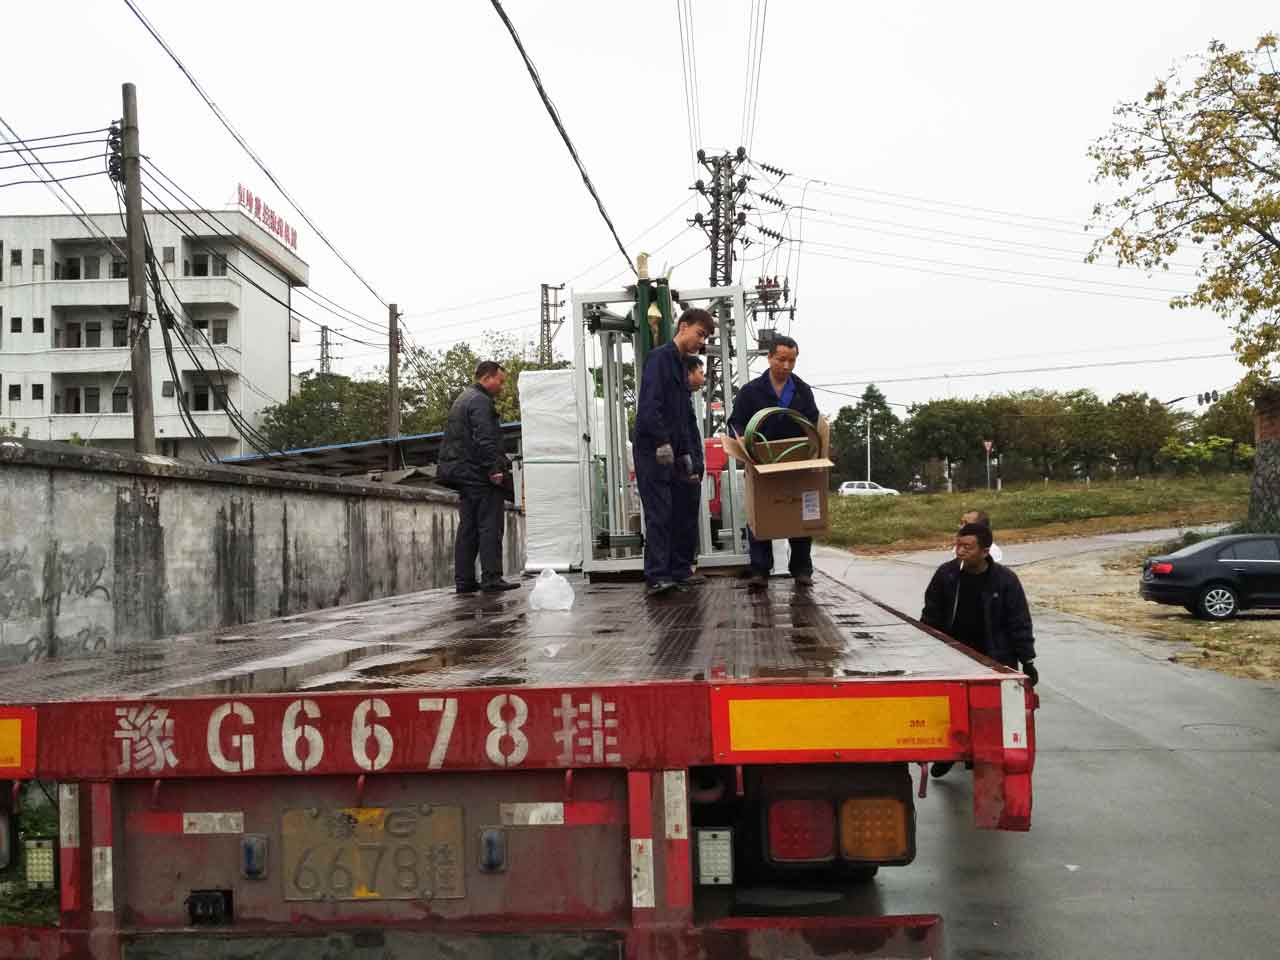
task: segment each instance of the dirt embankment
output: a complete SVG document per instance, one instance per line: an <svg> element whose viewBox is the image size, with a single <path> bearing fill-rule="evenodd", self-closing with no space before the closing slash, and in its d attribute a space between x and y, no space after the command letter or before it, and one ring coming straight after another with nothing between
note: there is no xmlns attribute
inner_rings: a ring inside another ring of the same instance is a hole
<svg viewBox="0 0 1280 960"><path fill-rule="evenodd" d="M1180 607L1150 603L1139 598L1138 587L1144 551L1128 548L1119 551L1088 554L1022 566L1017 570L1032 603L1121 627L1139 635L1195 646L1193 651L1171 647L1170 659L1246 678L1268 680L1280 679L1280 611L1249 611L1221 624L1197 619Z"/></svg>

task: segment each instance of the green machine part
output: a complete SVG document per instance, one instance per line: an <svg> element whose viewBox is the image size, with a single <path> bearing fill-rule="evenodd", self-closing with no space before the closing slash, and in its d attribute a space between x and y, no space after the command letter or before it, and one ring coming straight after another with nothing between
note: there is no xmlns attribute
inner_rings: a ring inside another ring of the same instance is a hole
<svg viewBox="0 0 1280 960"><path fill-rule="evenodd" d="M671 294L667 278L638 280L635 289L635 304L631 312L631 318L635 324L635 336L634 341L636 370L638 375L643 369L649 353L655 347L670 340L674 332L675 320ZM657 337L655 341L649 322L650 310L653 305L657 307Z"/></svg>

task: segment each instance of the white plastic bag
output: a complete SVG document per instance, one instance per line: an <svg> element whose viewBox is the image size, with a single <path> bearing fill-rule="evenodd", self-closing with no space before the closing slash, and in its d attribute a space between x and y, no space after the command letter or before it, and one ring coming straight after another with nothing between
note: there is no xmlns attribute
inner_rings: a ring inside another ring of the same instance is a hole
<svg viewBox="0 0 1280 960"><path fill-rule="evenodd" d="M543 569L537 578L535 585L530 595L529 603L532 610L569 611L572 607L575 597L573 589L568 580L549 567Z"/></svg>

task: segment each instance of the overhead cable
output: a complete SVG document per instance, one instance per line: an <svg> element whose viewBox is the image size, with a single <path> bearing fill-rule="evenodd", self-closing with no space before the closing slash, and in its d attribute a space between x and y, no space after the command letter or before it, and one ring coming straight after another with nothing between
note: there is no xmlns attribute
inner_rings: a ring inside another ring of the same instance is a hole
<svg viewBox="0 0 1280 960"><path fill-rule="evenodd" d="M491 0L493 7L505 25L523 60L538 93L546 109L563 140L584 182L622 255L633 273L635 269L633 261L622 242L612 221L608 215L603 203L582 162L575 147L566 130L557 110L546 91L537 70L525 49L516 29L503 8L500 0ZM124 0L131 5L132 0Z"/></svg>

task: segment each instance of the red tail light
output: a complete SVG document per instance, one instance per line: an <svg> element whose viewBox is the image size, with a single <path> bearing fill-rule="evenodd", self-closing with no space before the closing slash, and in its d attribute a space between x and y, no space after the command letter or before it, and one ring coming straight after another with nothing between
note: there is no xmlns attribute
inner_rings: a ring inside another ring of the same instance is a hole
<svg viewBox="0 0 1280 960"><path fill-rule="evenodd" d="M1150 569L1153 575L1168 575L1172 573L1174 569L1173 563L1168 562L1159 562L1152 564Z"/></svg>
<svg viewBox="0 0 1280 960"><path fill-rule="evenodd" d="M834 859L836 836L834 803L828 799L792 798L776 800L770 805L768 815L769 851L771 859L777 862L820 862Z"/></svg>

